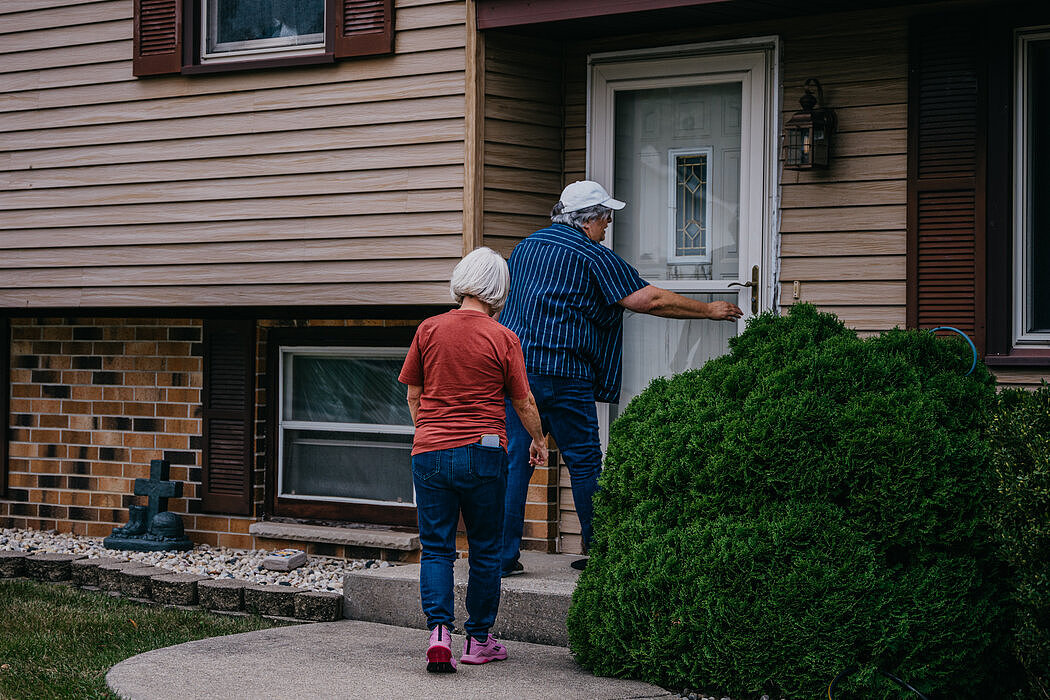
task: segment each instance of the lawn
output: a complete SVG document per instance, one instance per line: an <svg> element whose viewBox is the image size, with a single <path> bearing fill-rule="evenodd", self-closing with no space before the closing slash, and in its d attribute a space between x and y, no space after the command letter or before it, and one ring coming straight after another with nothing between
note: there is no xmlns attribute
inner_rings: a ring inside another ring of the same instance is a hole
<svg viewBox="0 0 1050 700"><path fill-rule="evenodd" d="M105 685L105 673L116 663L143 652L188 641L273 627L278 624L259 617L228 617L201 611L189 611L149 606L67 586L23 580L0 580L0 699L115 698Z"/></svg>

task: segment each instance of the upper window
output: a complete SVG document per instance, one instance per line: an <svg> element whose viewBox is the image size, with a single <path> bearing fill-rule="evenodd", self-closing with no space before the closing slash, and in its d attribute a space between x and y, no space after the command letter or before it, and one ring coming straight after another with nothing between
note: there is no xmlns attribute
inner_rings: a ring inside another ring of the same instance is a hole
<svg viewBox="0 0 1050 700"><path fill-rule="evenodd" d="M323 53L325 46L325 0L205 0L201 21L201 61L227 60L262 55L302 55L310 53Z"/></svg>
<svg viewBox="0 0 1050 700"><path fill-rule="evenodd" d="M1050 122L1050 30L1037 31L1018 33L1017 54L1017 104L1016 153L1014 237L1014 342L1019 345L1050 345L1050 257L1050 135L1045 126Z"/></svg>
<svg viewBox="0 0 1050 700"><path fill-rule="evenodd" d="M134 0L133 72L137 76L184 73L322 62L343 58L393 53L394 47L394 0Z"/></svg>

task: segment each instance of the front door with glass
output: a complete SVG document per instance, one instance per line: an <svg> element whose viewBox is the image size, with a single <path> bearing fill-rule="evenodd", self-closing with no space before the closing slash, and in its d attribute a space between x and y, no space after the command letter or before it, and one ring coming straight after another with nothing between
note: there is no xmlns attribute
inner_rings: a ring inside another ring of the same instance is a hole
<svg viewBox="0 0 1050 700"><path fill-rule="evenodd" d="M588 154L589 177L612 187L613 195L628 202L627 208L617 214L606 241L650 283L705 301L728 300L738 304L748 317L771 304L769 266L763 263L768 246L771 113L769 74L774 45L712 54L710 47L662 53L595 56L591 58L590 143ZM727 341L742 328L742 323L671 320L629 313L624 324L624 377L621 403L625 403L643 390L652 379L696 367L727 351Z"/></svg>

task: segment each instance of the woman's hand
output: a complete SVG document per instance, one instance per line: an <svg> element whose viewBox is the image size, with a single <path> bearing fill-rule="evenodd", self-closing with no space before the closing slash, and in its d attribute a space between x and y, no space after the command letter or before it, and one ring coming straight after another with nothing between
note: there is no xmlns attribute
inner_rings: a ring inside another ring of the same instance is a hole
<svg viewBox="0 0 1050 700"><path fill-rule="evenodd" d="M534 466L538 466L546 464L548 457L548 451L545 440L539 441L533 439L530 446L530 464Z"/></svg>

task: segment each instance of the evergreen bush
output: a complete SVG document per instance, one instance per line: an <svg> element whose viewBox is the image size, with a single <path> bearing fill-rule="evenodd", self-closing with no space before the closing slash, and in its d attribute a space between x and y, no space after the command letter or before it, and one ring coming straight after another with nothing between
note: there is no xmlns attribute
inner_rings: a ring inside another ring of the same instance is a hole
<svg viewBox="0 0 1050 700"><path fill-rule="evenodd" d="M596 530L589 563L575 591L568 621L570 644L578 663L598 674L638 678L670 688L692 687L732 694L737 700L765 693L793 698L825 697L832 677L857 663L838 697L897 698L900 690L876 674L876 669L891 671L935 698L1001 697L1017 673L1009 665L1008 621L1002 572L987 513L995 489L985 428L995 384L983 365L965 377L973 358L963 340L897 330L862 340L833 316L799 304L786 317L760 315L730 345L730 353L671 379L655 379L614 424L596 505Z"/></svg>
<svg viewBox="0 0 1050 700"><path fill-rule="evenodd" d="M991 425L995 467L999 478L998 489L1001 500L996 511L996 525L1006 559L1014 570L1014 596L1017 606L1015 648L1018 659L1028 673L1030 698L1050 699L1050 386L1045 383L1035 392L1011 389L1001 392L999 409Z"/></svg>

